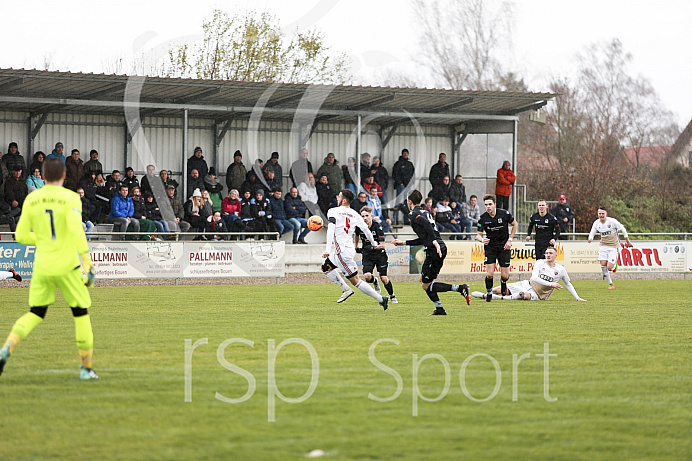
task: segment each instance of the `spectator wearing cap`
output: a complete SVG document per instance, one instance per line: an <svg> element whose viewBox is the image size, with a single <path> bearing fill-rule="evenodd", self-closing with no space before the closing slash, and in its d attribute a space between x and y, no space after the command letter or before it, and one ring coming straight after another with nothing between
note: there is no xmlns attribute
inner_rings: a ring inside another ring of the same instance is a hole
<svg viewBox="0 0 692 461"><path fill-rule="evenodd" d="M274 173L274 183L269 185L272 192L276 187L283 188L283 173L282 168L278 161L279 159L279 152L272 152L271 157L267 162L263 169L265 179L269 182L269 178L268 173L272 169Z"/></svg>
<svg viewBox="0 0 692 461"><path fill-rule="evenodd" d="M195 168L198 172L201 179L205 178L208 174L209 169L206 161L203 156L203 152L201 147L197 146L194 150L193 156L190 157L187 162L187 170L189 174Z"/></svg>
<svg viewBox="0 0 692 461"><path fill-rule="evenodd" d="M28 193L28 188L25 181L22 177L22 167L19 165L15 165L12 172L11 176L8 177L4 184L3 190L4 194L4 200L11 210L8 211L9 217L16 218L21 214L21 208ZM13 223L10 223L11 230L14 232Z"/></svg>
<svg viewBox="0 0 692 461"><path fill-rule="evenodd" d="M356 179L356 159L353 157L348 157L347 161L347 165L342 165L342 173L345 183L345 187L352 191L355 195L357 194Z"/></svg>
<svg viewBox="0 0 692 461"><path fill-rule="evenodd" d="M130 190L131 190L135 187L141 188L144 192L145 191L143 187L140 187L139 181L135 175L133 168L128 166L125 171L125 176L122 182L123 184L127 185ZM146 191L149 192L151 191Z"/></svg>
<svg viewBox="0 0 692 461"><path fill-rule="evenodd" d="M381 160L379 156L374 156L372 162L370 169L370 174L374 175L374 180L380 187L382 191L380 198L382 202L386 207L387 201L387 190L389 182L389 174L383 164L382 166Z"/></svg>
<svg viewBox="0 0 692 461"><path fill-rule="evenodd" d="M22 173L23 178L26 165L24 157L20 154L18 150L18 146L16 142L9 142L8 150L6 154L2 156L2 161L7 168L8 173L14 171L15 166L20 166Z"/></svg>
<svg viewBox="0 0 692 461"><path fill-rule="evenodd" d="M47 158L57 158L61 160L64 164L66 162L66 158L63 153L64 147L63 142L59 142L55 144L55 148L53 149L52 153L47 156Z"/></svg>
<svg viewBox="0 0 692 461"><path fill-rule="evenodd" d="M558 219L560 231L559 240L566 240L567 236L563 234L568 231L567 230L569 223L574 219L574 215L572 207L567 203L566 197L564 194L560 194L558 204L551 210L551 214L552 214Z"/></svg>
<svg viewBox="0 0 692 461"><path fill-rule="evenodd" d="M169 225L169 228L176 232L188 232L191 226L189 222L184 221L185 215L185 208L176 194L176 188L172 185L167 185L166 190L170 205L173 212L173 218L171 221L167 221Z"/></svg>
<svg viewBox="0 0 692 461"><path fill-rule="evenodd" d="M96 172L97 175L103 172L103 167L100 161L98 160L99 154L94 148L90 152L90 160L84 163L84 172L85 174L93 172Z"/></svg>
<svg viewBox="0 0 692 461"><path fill-rule="evenodd" d="M343 176L342 171L333 153L328 153L324 160L324 162L317 172L316 177L319 178L324 174L326 174L328 179L328 184L332 191L340 191L343 187Z"/></svg>
<svg viewBox="0 0 692 461"><path fill-rule="evenodd" d="M251 192L251 197L254 197L257 190L262 188L262 184L257 180L257 174L253 168L247 173L246 180L242 184L240 190L243 192L247 190Z"/></svg>
<svg viewBox="0 0 692 461"><path fill-rule="evenodd" d="M207 175L204 180L205 189L209 192L211 200L213 204L213 212L222 212L222 202L223 198L222 194L223 190L223 186L217 178L215 167L210 167Z"/></svg>
<svg viewBox="0 0 692 461"><path fill-rule="evenodd" d="M167 221L164 220L160 209L155 199L154 195L150 192L144 192L143 194L145 201L144 203L146 212L146 218L154 223L158 232L161 233L170 233L170 228Z"/></svg>
<svg viewBox="0 0 692 461"><path fill-rule="evenodd" d="M229 191L233 189L240 190L247 175L247 170L242 161L242 153L237 149L234 154L234 160L228 167L226 173L226 184Z"/></svg>

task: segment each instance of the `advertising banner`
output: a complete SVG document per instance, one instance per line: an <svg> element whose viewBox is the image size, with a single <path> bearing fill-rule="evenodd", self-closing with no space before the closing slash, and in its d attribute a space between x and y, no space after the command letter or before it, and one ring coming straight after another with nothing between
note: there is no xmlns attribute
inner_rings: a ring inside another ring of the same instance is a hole
<svg viewBox="0 0 692 461"><path fill-rule="evenodd" d="M90 242L89 246L98 279L154 278L213 277L245 277L249 276L280 277L285 276L285 243L281 241L239 242L158 242L152 241L131 243L121 242ZM24 278L31 279L35 247L12 243L3 243L0 247L0 268L14 268Z"/></svg>
<svg viewBox="0 0 692 461"><path fill-rule="evenodd" d="M634 248L622 248L618 260L618 271L633 273L651 272L662 273L692 272L692 258L687 258L692 242L680 241L634 241ZM588 243L584 241L561 241L556 244L558 254L556 260L565 267L568 273L601 273L598 257L599 242ZM477 274L484 273L484 246L478 242L446 242L448 252L441 274ZM533 242L516 242L512 244L510 273L530 274L533 269L535 261L535 248ZM409 274L418 274L425 259L424 247L410 247Z"/></svg>

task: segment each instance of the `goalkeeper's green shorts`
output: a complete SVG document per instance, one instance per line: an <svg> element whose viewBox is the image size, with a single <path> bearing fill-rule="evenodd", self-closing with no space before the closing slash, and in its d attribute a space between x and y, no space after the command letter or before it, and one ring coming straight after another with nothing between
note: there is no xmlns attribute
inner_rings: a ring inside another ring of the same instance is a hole
<svg viewBox="0 0 692 461"><path fill-rule="evenodd" d="M56 287L60 289L69 307L89 308L91 305L91 301L89 293L85 285L81 267L77 267L76 269L65 275L55 276L49 276L37 274L32 275L29 294L29 307L46 306L52 304L55 300L55 293Z"/></svg>

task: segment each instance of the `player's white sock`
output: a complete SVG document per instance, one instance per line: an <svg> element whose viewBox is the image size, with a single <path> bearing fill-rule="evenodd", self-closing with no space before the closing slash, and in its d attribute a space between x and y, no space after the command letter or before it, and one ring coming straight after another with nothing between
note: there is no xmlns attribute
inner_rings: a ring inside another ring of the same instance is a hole
<svg viewBox="0 0 692 461"><path fill-rule="evenodd" d="M607 268L607 266L600 266L602 267L602 271L608 283L612 285L612 280L610 274L610 273Z"/></svg>
<svg viewBox="0 0 692 461"><path fill-rule="evenodd" d="M367 295L370 296L379 302L382 302L382 296L378 294L377 293L374 289L363 280L360 280L355 286L362 292Z"/></svg>
<svg viewBox="0 0 692 461"><path fill-rule="evenodd" d="M327 277L333 282L338 285L339 285L342 290L342 292L346 292L350 290L347 284L336 269L326 273Z"/></svg>

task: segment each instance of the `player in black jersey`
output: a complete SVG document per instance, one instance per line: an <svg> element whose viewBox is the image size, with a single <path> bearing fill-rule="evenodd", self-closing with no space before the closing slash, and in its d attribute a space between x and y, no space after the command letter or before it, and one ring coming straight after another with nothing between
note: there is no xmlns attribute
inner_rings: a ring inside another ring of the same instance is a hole
<svg viewBox="0 0 692 461"><path fill-rule="evenodd" d="M504 296L510 294L507 285L511 255L510 251L513 238L519 226L509 211L496 208L496 200L494 195L487 194L483 197L486 210L479 218L477 240L484 243L486 273L485 282L488 295L485 300L489 303L492 299L493 280L495 269L495 262L499 263L501 274L501 294ZM511 235L509 229L510 224L512 226ZM485 230L486 238L482 237Z"/></svg>
<svg viewBox="0 0 692 461"><path fill-rule="evenodd" d="M399 302L395 297L392 284L387 275L388 267L388 258L384 243L385 241L385 236L381 225L372 219L372 208L368 206L362 206L360 213L371 232L373 238L378 245L373 247L360 228L356 228L355 242L356 248L356 252L363 255L362 259L363 277L366 282L373 284L377 292L381 293L380 285L377 277L373 276L373 269L377 268L378 273L383 284L390 296L390 302L395 304ZM362 248L358 248L359 239L362 243Z"/></svg>
<svg viewBox="0 0 692 461"><path fill-rule="evenodd" d="M547 202L544 200L539 200L537 204L538 212L533 214L530 219L527 231L526 242L530 241L534 225L536 229L535 244L535 260L545 259L545 252L548 246L554 245L560 234L560 224L558 220L555 216L548 212Z"/></svg>
<svg viewBox="0 0 692 461"><path fill-rule="evenodd" d="M433 216L421 207L422 195L418 190L414 190L409 193L407 203L410 210L410 219L412 228L417 235L417 239L402 241L395 238L392 243L396 246L407 245L413 246L424 244L426 257L423 266L421 276L422 288L435 306L435 311L430 315L447 315L438 297L438 292L457 291L466 299L467 304L470 304L468 284L449 284L435 281L443 265L447 252L447 248L439 233L435 228Z"/></svg>

